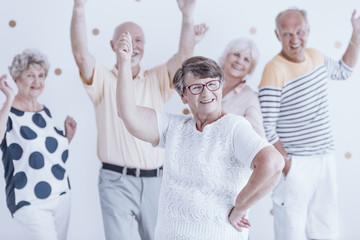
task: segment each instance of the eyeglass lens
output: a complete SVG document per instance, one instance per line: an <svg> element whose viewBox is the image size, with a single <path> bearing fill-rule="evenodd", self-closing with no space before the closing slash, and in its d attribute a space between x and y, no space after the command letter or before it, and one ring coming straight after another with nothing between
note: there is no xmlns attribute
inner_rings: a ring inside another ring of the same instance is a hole
<svg viewBox="0 0 360 240"><path fill-rule="evenodd" d="M212 80L214 81L210 81L205 84L195 84L190 86L189 89L192 94L200 94L203 90L205 85L210 91L214 91L217 90L220 86L220 81L216 80Z"/></svg>

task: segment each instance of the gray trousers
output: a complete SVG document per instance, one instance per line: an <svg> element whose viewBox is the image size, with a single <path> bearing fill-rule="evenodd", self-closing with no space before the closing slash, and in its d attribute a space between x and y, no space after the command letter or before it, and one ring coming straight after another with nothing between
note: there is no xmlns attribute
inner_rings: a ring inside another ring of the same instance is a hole
<svg viewBox="0 0 360 240"><path fill-rule="evenodd" d="M162 177L135 177L104 169L100 169L99 182L99 191L105 234L107 240L131 240L136 239L135 236L139 234L142 240L154 240L154 233L157 217L159 196Z"/></svg>

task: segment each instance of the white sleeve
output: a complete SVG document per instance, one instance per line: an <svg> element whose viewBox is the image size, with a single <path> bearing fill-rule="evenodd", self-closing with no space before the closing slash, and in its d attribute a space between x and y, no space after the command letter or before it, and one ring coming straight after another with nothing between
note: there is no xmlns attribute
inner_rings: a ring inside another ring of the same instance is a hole
<svg viewBox="0 0 360 240"><path fill-rule="evenodd" d="M253 129L248 121L244 119L243 120L238 122L234 125L233 134L233 141L234 147L233 145L235 155L243 164L250 167L253 160L257 153L264 148L272 145L257 134Z"/></svg>

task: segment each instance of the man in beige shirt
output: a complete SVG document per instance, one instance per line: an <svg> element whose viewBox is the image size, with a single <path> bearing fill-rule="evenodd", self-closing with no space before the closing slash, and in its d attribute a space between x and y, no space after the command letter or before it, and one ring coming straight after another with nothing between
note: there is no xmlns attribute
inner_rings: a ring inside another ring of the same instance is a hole
<svg viewBox="0 0 360 240"><path fill-rule="evenodd" d="M99 183L99 192L106 239L132 239L135 233L131 231L134 227L135 219L139 227L139 233L142 239L153 239L157 213L158 200L161 181L163 158L162 150L153 148L150 144L133 137L127 130L117 114L116 101L117 63L111 71L100 65L88 51L86 33L85 12L84 7L87 0L74 0L73 14L71 24L71 39L73 54L81 76L82 81L95 109L98 134L97 141L98 155L103 164L100 170ZM161 109L166 101L170 98L173 92L172 85L172 79L176 71L184 60L192 56L195 42L204 35L207 29L206 25L201 25L196 40L194 32L193 16L196 0L177 0L179 8L182 13L182 25L179 48L178 52L164 64L149 70L142 71L139 65L144 52L144 34L140 26L132 22L126 22L115 28L113 38L110 43L113 51L122 32L129 32L133 39L133 53L131 62L132 72L135 88L136 104Z"/></svg>

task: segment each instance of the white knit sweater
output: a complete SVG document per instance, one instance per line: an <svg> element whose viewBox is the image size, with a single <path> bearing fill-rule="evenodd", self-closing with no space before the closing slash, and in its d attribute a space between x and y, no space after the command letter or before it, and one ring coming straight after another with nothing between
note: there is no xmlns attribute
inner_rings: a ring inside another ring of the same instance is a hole
<svg viewBox="0 0 360 240"><path fill-rule="evenodd" d="M160 195L158 219L155 234L155 240L180 240L221 239L232 240L247 239L247 231L239 232L228 221L229 210L234 206L236 197L247 182L251 174L250 164L257 153L263 148L269 144L256 134L247 120L240 116L228 114L213 123L206 126L202 132L197 131L195 120L190 116L180 116L157 112L160 141L159 146L164 147L166 152L163 181Z"/></svg>

